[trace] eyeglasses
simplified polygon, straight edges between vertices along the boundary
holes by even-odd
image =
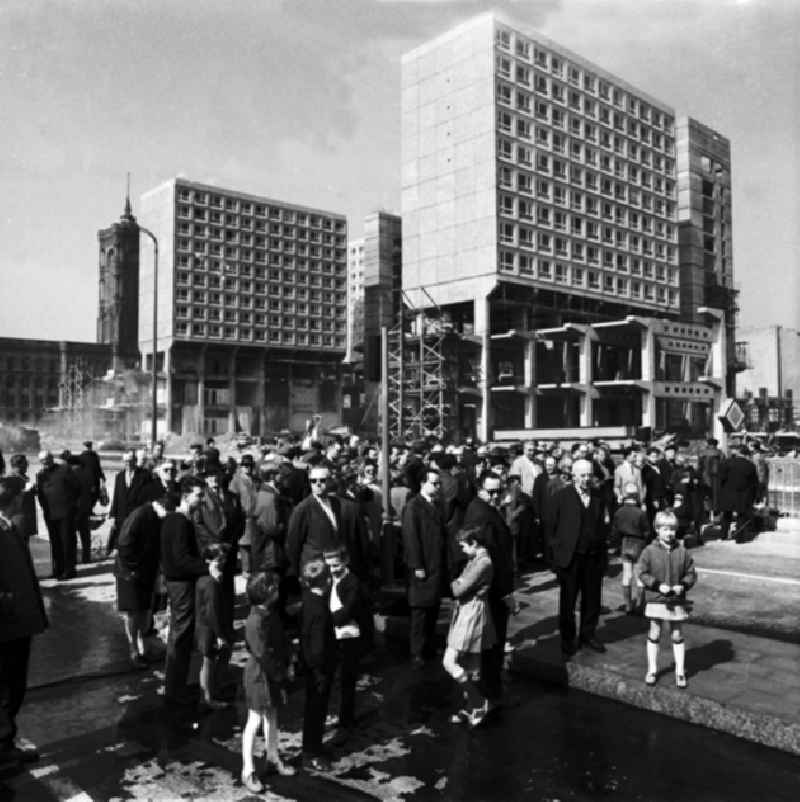
[[[327,478],[311,478],[310,481],[311,484],[323,484],[327,482]]]
[[[498,487],[497,489],[486,489],[486,492],[490,495],[498,495],[502,492],[501,491]]]

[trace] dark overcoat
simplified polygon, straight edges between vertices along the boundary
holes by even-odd
[[[0,518],[0,643],[33,636],[42,632],[47,627],[47,620],[38,581],[36,577],[29,549],[26,541],[7,516],[3,515]]]
[[[591,494],[588,508],[584,508],[578,490],[571,484],[561,489],[552,499],[553,516],[552,521],[552,544],[554,565],[558,568],[567,568],[572,561],[579,538],[584,514],[589,516],[587,524],[589,535],[588,553],[596,553],[604,551],[607,546],[605,533],[607,528],[603,524],[605,507],[602,498],[595,493]]]
[[[447,570],[445,554],[446,543],[445,530],[439,505],[430,503],[421,495],[416,495],[408,501],[404,509],[402,532],[406,565],[408,570],[408,597],[410,606],[421,607],[437,606],[440,602],[443,588],[447,580]],[[425,572],[425,579],[418,579],[413,572],[422,568]]]
[[[748,513],[753,505],[758,487],[758,479],[755,465],[748,459],[739,455],[734,455],[720,464],[719,478],[720,482],[719,501],[720,510],[726,512],[734,511],[740,514]]]

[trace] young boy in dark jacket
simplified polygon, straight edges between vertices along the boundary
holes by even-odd
[[[637,484],[631,482],[624,486],[623,504],[617,510],[612,521],[611,536],[613,542],[621,542],[623,606],[619,610],[631,614],[640,609],[642,586],[638,578],[634,579],[634,567],[651,536],[648,514],[642,510],[639,501]],[[635,581],[636,591],[634,595],[631,584]]]
[[[302,605],[301,648],[306,670],[306,692],[303,722],[303,767],[316,771],[330,771],[330,763],[324,753],[322,739],[330,692],[331,680],[334,669],[336,644],[333,621],[329,607],[330,576],[323,560],[311,560],[304,566],[302,580],[303,590]]]

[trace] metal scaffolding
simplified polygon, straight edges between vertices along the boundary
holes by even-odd
[[[428,309],[417,309],[403,291],[395,325],[389,330],[388,345],[388,369],[387,384],[390,437],[395,440],[414,439],[432,435],[442,439],[448,431],[449,407],[446,402],[447,384],[443,346],[446,331],[441,310],[424,287],[419,288],[432,304]]]

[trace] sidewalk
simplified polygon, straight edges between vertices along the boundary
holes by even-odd
[[[644,618],[628,616],[615,610],[622,600],[619,579],[605,578],[603,598],[604,610],[597,633],[608,649],[604,655],[584,649],[565,664],[561,656],[557,622],[558,586],[553,573],[542,571],[522,576],[517,595],[524,609],[509,622],[509,639],[515,647],[511,670],[553,681],[724,732],[771,747],[800,755],[800,645],[782,640],[742,633],[730,628],[723,629],[690,620],[685,629],[688,689],[680,691],[674,687],[672,652],[667,634],[662,637],[659,679],[655,688],[644,685],[646,669],[645,646],[647,623]]]
[[[800,582],[792,578],[756,594],[751,581],[742,578],[740,591],[704,580],[701,548],[695,552],[702,580],[697,587],[695,612],[685,628],[688,689],[681,691],[674,687],[671,647],[666,633],[662,639],[658,685],[651,687],[644,685],[647,620],[617,612],[621,599],[620,581],[613,560],[603,590],[604,613],[597,634],[607,647],[605,655],[583,650],[565,664],[561,658],[557,619],[559,584],[548,569],[522,574],[516,593],[523,610],[509,622],[509,639],[514,648],[509,667],[518,674],[562,684],[733,735],[800,756],[800,645],[797,641],[796,599],[800,596]],[[115,591],[110,559],[90,566],[79,566],[79,577],[68,582],[41,581],[52,627],[35,640],[29,685],[35,687],[93,675],[125,673],[129,671],[121,621],[115,610]],[[376,614],[376,629],[390,639],[407,640],[408,617],[391,611],[391,607],[403,608],[404,591],[395,589],[396,605],[389,604],[388,614]],[[748,559],[759,572],[778,572],[752,563],[754,558],[734,545],[719,544],[727,559]],[[785,618],[788,605],[794,627],[794,639],[785,625],[769,627],[769,622]],[[38,563],[50,544],[38,538],[31,546]],[[439,625],[445,632],[449,613],[444,603]],[[785,565],[792,558],[786,548],[779,558]],[[706,561],[710,563],[715,553],[710,549]]]

